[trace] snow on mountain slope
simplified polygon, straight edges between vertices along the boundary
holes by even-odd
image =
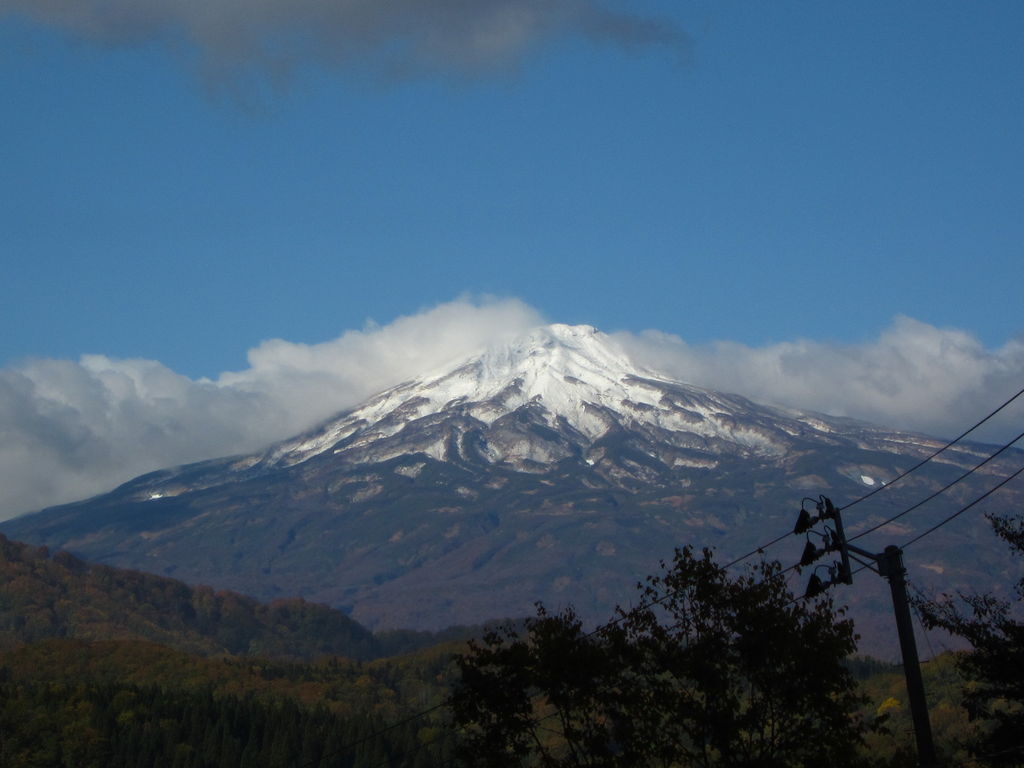
[[[348,447],[357,447],[394,436],[413,422],[438,413],[458,413],[487,427],[515,410],[536,405],[548,427],[575,430],[586,440],[592,441],[607,433],[616,421],[629,426],[644,424],[663,430],[727,439],[751,449],[774,452],[782,447],[765,431],[740,425],[735,418],[738,411],[749,412],[753,404],[676,382],[656,372],[637,368],[611,338],[592,327],[557,324],[539,328],[510,342],[489,349],[449,369],[429,374],[386,391],[361,407],[330,422],[314,432],[276,446],[265,460],[276,466],[289,466],[313,457],[354,436],[359,438]],[[794,426],[799,431],[810,429],[810,421]]]
[[[555,324],[542,327],[390,389],[306,433],[274,445],[259,454],[213,461],[144,475],[123,487],[139,500],[156,500],[293,469],[316,472],[329,465],[332,471],[350,471],[395,460],[416,462],[416,456],[479,470],[490,467],[534,474],[552,471],[566,460],[595,474],[596,482],[631,491],[643,486],[671,487],[691,482],[679,472],[716,470],[726,460],[779,462],[805,451],[834,447],[923,455],[939,445],[929,438],[877,428],[855,421],[758,405],[742,397],[702,389],[635,365],[612,338],[592,327]],[[884,483],[886,475],[871,467],[872,476]],[[403,464],[396,472],[412,471]]]

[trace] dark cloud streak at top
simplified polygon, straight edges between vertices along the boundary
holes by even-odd
[[[302,65],[354,67],[407,76],[430,74],[471,75],[516,64],[537,45],[557,37],[576,35],[625,48],[663,46],[685,56],[689,44],[684,33],[668,20],[613,10],[597,0],[313,0],[23,0],[0,0],[0,14],[14,14],[102,44],[131,46],[151,42],[185,43],[196,50],[204,70],[228,75],[281,73]]]

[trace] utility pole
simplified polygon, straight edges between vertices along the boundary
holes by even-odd
[[[828,552],[839,551],[842,561],[829,568],[830,580],[824,583],[813,573],[805,596],[811,597],[836,584],[852,584],[851,553],[874,561],[877,565],[877,573],[888,580],[891,592],[909,701],[910,705],[920,768],[937,768],[937,762],[906,588],[906,572],[900,547],[892,545],[886,547],[883,553],[875,554],[847,543],[839,509],[826,497],[820,496],[818,500],[806,499],[815,503],[818,515],[812,518],[803,506],[794,530],[795,534],[809,532],[816,522],[828,520],[835,521],[833,530],[826,527],[825,548],[818,550],[809,540],[799,565],[806,566]]]
[[[924,768],[930,768],[937,765],[929,717],[907,595],[905,578],[906,570],[903,562],[902,551],[899,547],[890,544],[881,555],[874,556],[879,566],[879,573],[889,581],[897,627],[920,764]]]

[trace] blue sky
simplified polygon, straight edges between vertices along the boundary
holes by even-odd
[[[6,105],[0,126],[4,337],[0,357],[4,364],[28,356],[74,357],[86,352],[159,359],[182,374],[210,376],[243,366],[245,351],[267,337],[314,342],[470,293],[520,297],[556,321],[592,323],[606,330],[658,328],[696,343],[722,338],[756,344],[800,337],[856,342],[875,336],[898,314],[974,332],[992,346],[1024,331],[1021,302],[1024,178],[1024,8],[1018,3],[632,3],[634,13],[671,22],[684,32],[683,50],[653,43],[628,50],[571,34],[540,40],[517,61],[476,71],[423,71],[398,80],[362,65],[300,60],[279,93],[258,70],[206,75],[200,55],[184,44],[98,42],[58,24],[0,16],[0,84]]]
[[[246,355],[270,338],[310,346],[404,317],[421,317],[462,297],[480,306],[488,295],[519,303],[548,320],[634,333],[656,328],[700,349],[721,342],[755,350],[808,342],[815,349],[867,349],[910,327],[952,333],[990,363],[1021,339],[1024,224],[1024,5],[1017,2],[744,2],[479,0],[471,15],[459,0],[392,3],[393,11],[349,12],[324,0],[295,2],[295,17],[277,17],[266,2],[165,3],[148,18],[131,0],[56,0],[41,9],[29,0],[0,0],[0,268],[0,368],[22,374],[34,360],[79,361],[83,354],[154,361],[191,381],[250,368]]]

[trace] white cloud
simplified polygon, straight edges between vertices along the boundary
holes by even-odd
[[[248,370],[223,374],[217,381],[191,380],[152,360],[116,360],[93,354],[77,361],[37,360],[0,372],[0,520],[28,510],[88,497],[151,470],[209,458],[257,450],[274,441],[293,435],[387,387],[467,355],[503,334],[514,334],[543,322],[538,312],[516,300],[473,302],[461,299],[379,327],[347,332],[334,341],[311,345],[272,340],[250,351]]]
[[[248,369],[221,375],[216,381],[189,379],[152,360],[116,360],[95,354],[76,361],[38,360],[0,371],[0,518],[102,492],[145,472],[202,459],[253,451],[295,434],[389,386],[448,365],[505,336],[516,335],[545,321],[536,310],[517,300],[458,300],[377,326],[346,332],[333,341],[310,345],[273,339],[250,351]],[[878,340],[852,347],[801,340],[758,348],[727,342],[695,348],[677,337],[657,332],[615,335],[637,362],[695,384],[742,394],[756,401],[856,417],[891,426],[952,436],[1024,385],[1024,343],[1018,340],[991,351],[966,332],[938,328],[900,317]],[[991,439],[1018,432],[1024,419],[1022,406],[986,435]]]
[[[223,374],[218,380],[218,386],[250,393],[284,406],[291,434],[302,426],[309,426],[388,387],[465,357],[498,338],[517,334],[544,321],[537,311],[518,300],[486,300],[479,304],[464,299],[440,305],[412,316],[402,317],[385,326],[371,325],[363,330],[346,332],[334,340],[315,345],[299,344],[277,339],[265,342],[248,353],[249,368],[243,372]]]
[[[676,336],[650,331],[640,335],[616,334],[638,362],[699,386],[741,394],[755,401],[861,419],[882,425],[953,438],[1024,386],[1024,339],[1012,340],[999,349],[989,350],[973,335],[956,329],[942,329],[905,317],[898,317],[877,340],[858,345],[842,345],[802,340],[755,348],[728,341],[695,348]],[[1024,403],[1019,402],[972,439],[1006,440],[1024,427]]]
[[[11,13],[108,45],[134,45],[156,41],[175,45],[183,40],[198,53],[207,72],[256,72],[280,78],[299,63],[368,68],[390,75],[407,76],[426,72],[471,73],[517,62],[537,43],[569,33],[628,47],[656,44],[685,48],[685,36],[668,21],[610,9],[603,0],[331,0],[85,0],[0,0],[0,14]]]

